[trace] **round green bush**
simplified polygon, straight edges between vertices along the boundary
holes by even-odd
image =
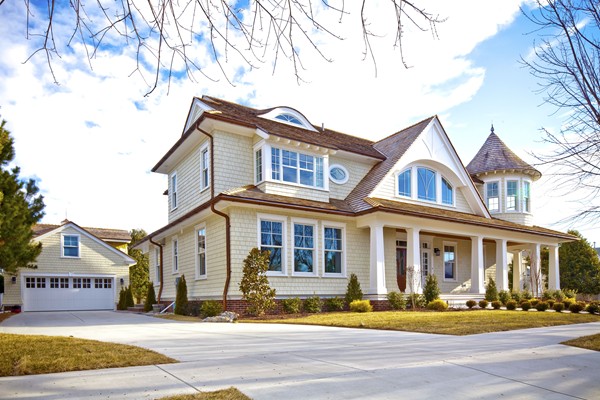
[[[466,302],[466,306],[470,309],[472,309],[476,304],[477,306],[477,302],[474,300],[467,300]]]
[[[545,311],[549,308],[549,304],[548,303],[544,301],[539,301],[535,306],[535,308],[539,311]]]
[[[387,294],[387,298],[388,302],[389,303],[391,308],[395,310],[405,310],[407,304],[405,296],[401,293],[393,291]]]
[[[575,302],[571,304],[570,303],[569,310],[573,313],[578,313],[584,310],[585,308],[585,304],[581,302]]]
[[[537,307],[535,306],[541,301],[538,299],[531,299],[530,302],[533,307]]]
[[[486,300],[480,300],[478,304],[480,308],[484,309],[487,308],[488,304],[488,301]]]
[[[564,298],[563,301],[564,306],[565,304],[565,309],[569,309],[571,304],[573,304],[575,303],[575,299],[571,298]]]
[[[373,308],[369,300],[355,300],[350,303],[349,307],[351,312],[372,312]]]
[[[438,311],[443,311],[447,310],[448,306],[448,304],[444,301],[440,299],[437,299],[432,301],[427,304],[427,308],[431,310]]]
[[[222,303],[218,301],[214,300],[206,300],[201,303],[200,310],[200,315],[202,318],[213,317],[219,315],[222,311]]]
[[[600,303],[596,301],[593,301],[587,305],[586,311],[590,313],[591,314],[596,314],[600,313]]]
[[[548,304],[549,308],[553,308],[554,303],[555,305],[555,301],[554,299],[550,299],[546,301]]]
[[[496,310],[501,308],[502,304],[502,302],[497,300],[494,301],[493,300],[491,304],[493,309],[497,309]]]
[[[513,291],[511,294],[512,299],[519,303],[521,302],[522,298],[521,292],[517,291]]]
[[[506,306],[507,310],[516,310],[517,306],[517,302],[514,300],[509,300],[508,302],[507,300]]]
[[[520,306],[523,311],[527,311],[531,308],[531,304],[530,301],[526,300],[525,300],[521,302]]]
[[[306,298],[304,301],[303,307],[306,312],[311,313],[317,313],[321,312],[323,305],[323,301],[318,296],[314,296],[312,297]]]
[[[300,313],[302,309],[302,301],[300,298],[296,297],[295,298],[291,298],[283,299],[281,302],[283,310],[285,313],[292,314]]]
[[[344,308],[345,304],[345,300],[342,298],[336,297],[332,297],[334,298],[329,298],[325,299],[325,306],[328,311],[342,311]]]
[[[504,305],[508,304],[507,303],[511,298],[511,296],[509,292],[505,290],[502,290],[498,292],[498,297],[502,304]]]
[[[559,312],[563,311],[565,308],[565,304],[561,302],[555,302],[552,308],[556,311]]]

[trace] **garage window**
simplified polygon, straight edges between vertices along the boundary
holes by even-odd
[[[80,254],[79,247],[79,235],[62,235],[63,247],[63,251],[62,256],[64,257],[79,258]]]
[[[108,289],[112,288],[112,279],[110,278],[104,278],[103,281],[103,286],[106,290],[107,287]]]
[[[60,288],[69,288],[69,278],[60,278]]]
[[[26,288],[35,288],[35,278],[30,277],[26,277]]]
[[[46,279],[44,278],[36,278],[36,288],[46,288]]]
[[[95,281],[95,288],[99,289],[103,288],[103,280],[98,278],[96,278]]]
[[[91,278],[83,278],[82,281],[82,287],[85,288],[91,288]]]

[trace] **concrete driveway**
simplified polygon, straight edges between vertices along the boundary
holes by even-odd
[[[194,323],[172,322],[143,315],[113,312],[20,313],[0,324],[0,332],[71,336],[137,345],[157,351],[182,361],[175,364],[29,376],[0,378],[0,398],[5,399],[116,399],[155,399],[161,396],[212,390],[235,386],[254,399],[437,399],[486,399],[495,398],[518,399],[600,399],[600,353],[557,344],[568,339],[600,332],[600,323],[574,325],[458,337],[400,332],[290,325]]]

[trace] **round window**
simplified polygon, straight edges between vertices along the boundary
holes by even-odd
[[[347,170],[343,166],[335,164],[330,167],[330,177],[331,181],[338,184],[342,184],[347,182],[349,177],[349,174]]]

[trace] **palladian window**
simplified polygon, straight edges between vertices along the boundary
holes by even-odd
[[[428,168],[420,167],[417,169],[418,191],[418,198],[422,200],[432,201],[436,201],[436,173]]]

